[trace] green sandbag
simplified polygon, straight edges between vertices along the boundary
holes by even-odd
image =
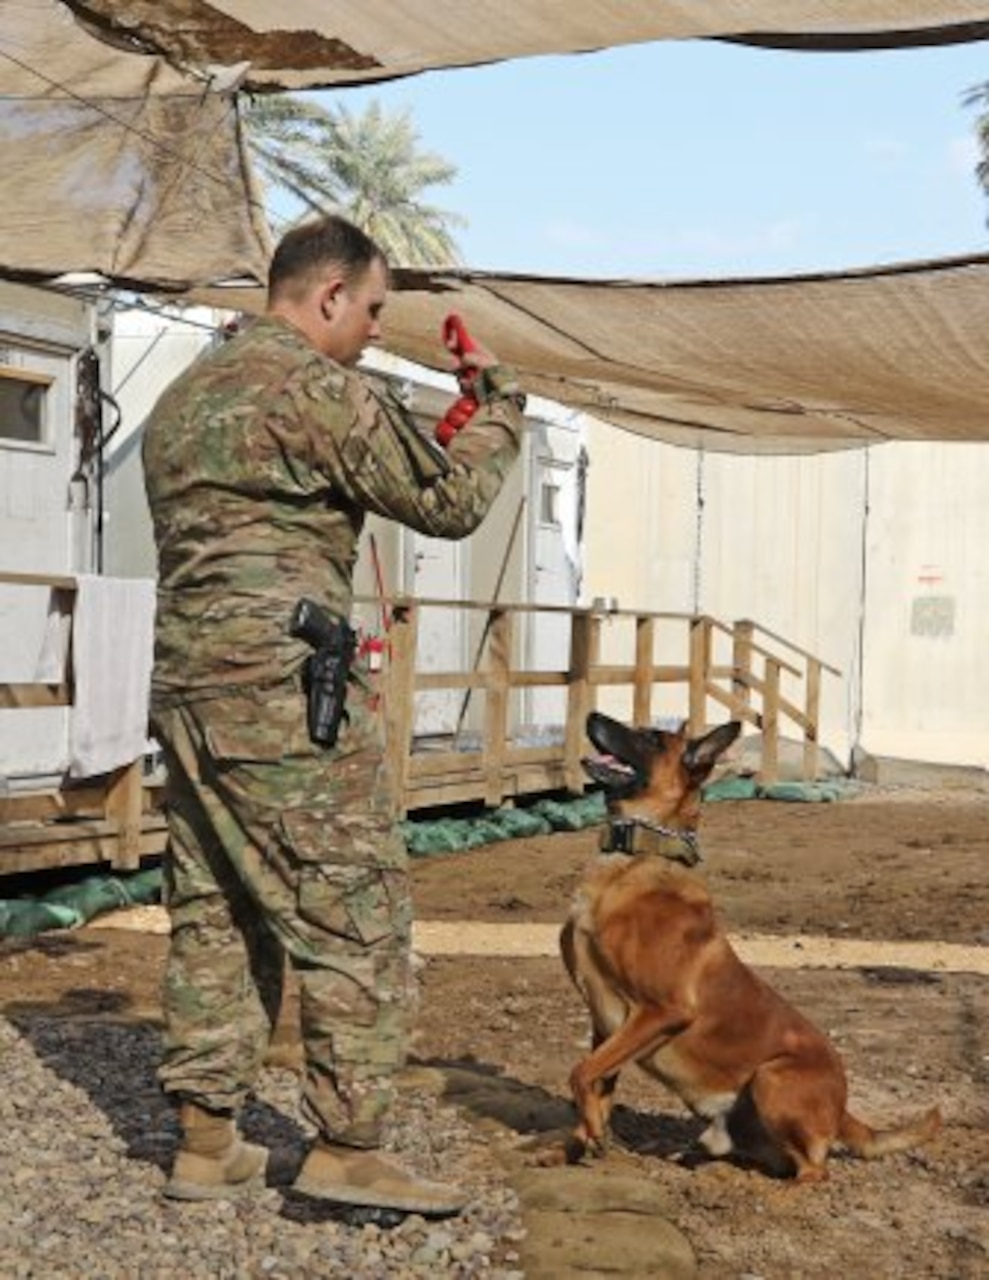
[[[411,857],[427,856],[434,854],[458,852],[472,845],[473,838],[465,819],[440,819],[420,822],[407,822],[402,825],[402,833],[406,841],[408,852]]]
[[[479,844],[497,843],[511,838],[504,826],[498,822],[496,818],[491,816],[485,816],[477,819],[470,827],[471,847],[475,847]]]
[[[575,814],[581,817],[584,826],[598,825],[607,819],[607,806],[604,793],[599,791],[593,791],[583,797],[570,801],[570,806]]]
[[[843,792],[839,784],[804,782],[779,782],[760,787],[760,796],[765,799],[792,802],[830,802],[838,800]]]
[[[548,799],[537,801],[530,809],[545,818],[556,831],[577,831],[603,822],[606,816],[606,809],[603,795],[599,792],[592,792],[589,796],[565,802]]]
[[[757,782],[752,777],[726,776],[703,787],[702,792],[702,797],[705,802],[712,802],[731,800],[745,800],[757,798],[760,792]]]
[[[513,839],[548,834],[553,830],[548,820],[529,809],[517,808],[502,808],[494,812],[491,819],[504,833],[502,838]]]
[[[592,793],[588,796],[564,802],[545,800],[524,808],[505,807],[486,812],[474,819],[454,818],[403,822],[401,829],[410,857],[421,857],[462,851],[501,841],[551,833],[555,831],[574,831],[603,822],[605,815],[604,799],[600,793]]]
[[[135,905],[144,905],[157,903],[161,900],[163,877],[161,867],[154,867],[119,878],[120,886],[129,903]]]
[[[480,846],[549,830],[548,824],[536,817],[521,816],[519,811],[505,809],[492,811],[474,819],[459,819],[455,818],[405,822],[401,827],[410,857],[462,851]]]
[[[40,898],[30,897],[0,901],[0,936],[27,937],[50,930],[77,927],[105,912],[132,905],[158,902],[161,895],[162,873],[160,868],[151,868],[125,877],[93,876],[82,881],[54,888]]]
[[[504,807],[492,811],[470,822],[471,834],[480,837],[479,843],[490,843],[550,833],[553,827],[546,819],[538,814],[526,810]]]
[[[51,890],[42,898],[45,904],[67,908],[75,912],[81,921],[87,921],[102,913],[130,905],[130,900],[118,880],[110,876],[92,876],[83,881]]]
[[[81,916],[70,907],[44,902],[34,898],[0,901],[0,936],[26,938],[50,930],[72,928],[84,922]]]

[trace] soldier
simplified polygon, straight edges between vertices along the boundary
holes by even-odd
[[[144,467],[160,565],[151,723],[166,757],[169,836],[164,889],[172,932],[165,981],[162,1086],[178,1103],[183,1136],[165,1194],[184,1199],[228,1198],[262,1181],[268,1152],[240,1138],[236,1118],[257,1076],[278,1014],[286,955],[299,980],[305,1073],[301,1106],[318,1131],[294,1184],[296,1191],[333,1202],[442,1216],[464,1207],[460,1191],[418,1178],[380,1151],[382,1125],[404,1057],[411,1006],[410,952],[411,910],[407,865],[366,673],[357,661],[346,680],[346,714],[332,748],[311,741],[299,672],[309,651],[288,624],[299,599],[313,599],[331,621],[349,618],[356,544],[368,511],[429,535],[462,539],[482,523],[518,453],[524,401],[513,373],[482,348],[461,358],[472,365],[479,408],[443,452],[423,439],[398,401],[373,391],[353,368],[366,344],[378,339],[389,280],[386,259],[371,239],[340,217],[327,217],[289,231],[271,260],[267,313],[236,338],[202,358],[165,391],[152,413],[144,443]]]

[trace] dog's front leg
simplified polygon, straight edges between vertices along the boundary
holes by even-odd
[[[602,1041],[571,1073],[570,1084],[578,1114],[578,1123],[565,1148],[568,1163],[577,1163],[589,1152],[595,1155],[603,1154],[605,1145],[605,1127],[610,1106],[604,1106],[605,1097],[614,1089],[618,1074],[625,1065],[657,1050],[663,1043],[684,1030],[692,1020],[691,1014],[681,1007],[672,1005],[638,1007],[616,1032]]]

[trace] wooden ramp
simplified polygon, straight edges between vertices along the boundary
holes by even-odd
[[[472,801],[494,808],[527,794],[559,790],[582,794],[586,781],[580,759],[589,749],[584,730],[587,713],[598,707],[641,726],[663,717],[687,721],[691,734],[731,717],[762,736],[758,780],[769,784],[779,779],[781,741],[789,735],[802,742],[801,778],[809,781],[818,777],[820,705],[823,675],[841,672],[748,619],[729,626],[707,615],[488,604],[412,599],[390,601],[389,664],[383,688],[391,767],[405,812]],[[468,631],[478,637],[473,666],[464,671],[432,671],[419,643],[420,619],[429,609],[457,609],[468,613]],[[555,614],[561,639],[558,667],[537,670],[524,664],[524,626],[537,615]],[[524,698],[532,690],[555,690],[558,701],[558,734],[534,746],[525,740]],[[425,741],[416,736],[418,696],[439,692],[454,695],[450,730]]]
[[[758,776],[765,784],[778,780],[782,735],[802,741],[802,778],[812,780],[819,774],[818,731],[823,674],[840,674],[828,664],[746,619],[729,625],[702,615],[398,598],[388,601],[384,667],[379,677],[390,761],[403,815],[472,801],[494,809],[525,796],[564,791],[582,795],[586,782],[580,761],[589,748],[583,731],[588,712],[597,707],[641,725],[665,717],[687,720],[691,733],[732,717],[762,737]],[[0,796],[0,877],[52,868],[107,864],[115,870],[131,870],[164,851],[166,834],[161,804],[162,778],[148,775],[148,761],[138,759],[102,778]],[[428,609],[461,610],[474,659],[463,671],[436,671],[420,644],[420,620]],[[71,670],[56,685],[0,683],[0,707],[25,716],[42,707],[72,706]],[[524,663],[526,633],[541,617],[549,614],[561,640],[553,667],[536,669]],[[0,582],[42,586],[71,603],[76,585],[72,578],[0,574]],[[449,709],[446,724],[426,735],[420,731],[418,700],[439,694]],[[526,710],[533,691],[549,692],[557,710],[555,727],[527,725]],[[359,600],[357,605],[378,613],[381,601]]]

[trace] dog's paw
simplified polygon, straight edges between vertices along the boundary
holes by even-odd
[[[588,1155],[590,1144],[582,1135],[572,1134],[565,1141],[563,1149],[566,1163],[570,1165],[583,1163]]]
[[[607,1138],[586,1137],[582,1134],[575,1134],[569,1136],[564,1145],[566,1164],[586,1164],[607,1154]]]

